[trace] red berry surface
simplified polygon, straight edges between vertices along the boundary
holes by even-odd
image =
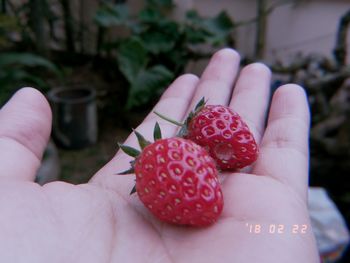
[[[258,147],[256,142],[246,123],[242,120],[240,116],[229,108],[221,105],[208,105],[203,107],[200,111],[195,114],[188,124],[187,131],[185,138],[189,139],[206,148],[221,170],[235,170],[240,169],[251,164],[257,159],[258,153]]]
[[[137,157],[135,165],[136,183],[136,190],[140,199],[149,210],[158,218],[163,221],[180,225],[205,226],[212,224],[217,220],[223,209],[223,197],[220,185],[217,178],[218,174],[215,163],[206,150],[193,142],[182,138],[169,138],[167,139],[161,139],[145,147],[139,157]]]

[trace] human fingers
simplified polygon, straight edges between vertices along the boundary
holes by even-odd
[[[309,153],[308,142],[310,115],[307,100],[304,90],[299,85],[289,84],[278,88],[273,97],[268,120],[268,124],[263,137],[260,148],[260,154],[253,168],[253,174],[269,176],[293,188],[305,201],[307,193],[308,177]]]
[[[1,168],[0,179],[5,179],[34,180],[37,170],[39,167],[43,153],[50,135],[51,127],[51,111],[47,101],[41,93],[32,88],[23,88],[16,93],[8,103],[4,105],[0,112],[0,166]]]
[[[205,69],[201,77],[190,104],[188,111],[193,110],[195,106],[203,97],[207,100],[208,104],[216,104],[227,105],[230,99],[232,93],[233,85],[237,75],[240,61],[240,57],[238,53],[232,49],[226,48],[216,52],[212,57],[208,65]]]
[[[156,111],[175,120],[183,120],[187,115],[195,106],[202,97],[206,98],[210,104],[222,104],[227,105],[231,95],[233,86],[239,67],[239,56],[237,52],[231,49],[222,49],[214,54],[199,80],[192,81],[191,84],[183,82],[181,77],[169,88],[155,108]],[[162,121],[152,113],[151,113],[137,129],[140,132],[146,135],[150,134],[153,128],[155,120],[161,121],[162,132],[168,135],[172,135],[176,132],[177,127]],[[119,151],[110,163],[119,164],[119,169],[128,169],[130,157]],[[92,181],[104,174],[113,166],[107,164],[104,168],[99,171]],[[135,136],[132,133],[125,143],[125,144],[133,146],[137,145]],[[179,105],[177,100],[172,104],[167,103],[168,97],[180,98],[183,101]],[[191,85],[191,89],[187,88]],[[192,79],[194,77],[190,75]]]
[[[229,104],[230,108],[231,108],[240,115],[247,124],[252,132],[257,143],[261,140],[264,129],[267,109],[269,100],[270,90],[270,83],[271,73],[268,67],[260,63],[253,63],[243,68],[239,76],[233,92],[232,98]]]
[[[226,48],[219,51],[214,54],[199,80],[196,78],[195,83],[192,83],[191,87],[192,87],[191,93],[188,92],[187,85],[177,81],[170,87],[168,92],[164,94],[162,98],[155,108],[154,111],[161,113],[174,120],[180,120],[186,117],[188,113],[192,110],[201,98],[205,97],[210,104],[227,104],[231,95],[234,81],[238,71],[239,63],[239,56],[237,52],[231,49]],[[142,126],[148,126],[144,130],[149,133],[151,132],[156,119],[160,122],[165,123],[158,118],[152,111],[141,125]],[[169,97],[182,97],[183,91],[180,89],[185,87],[187,94],[185,92],[187,106],[178,105],[176,101],[173,106],[168,104],[167,99]],[[174,125],[172,129],[166,129],[166,132],[174,133],[177,128]],[[135,136],[132,135],[133,141],[127,141],[136,144]],[[186,78],[189,77],[193,78],[193,75],[185,75]],[[179,107],[186,110],[184,111],[178,111]],[[187,97],[190,94],[192,97]],[[149,127],[150,122],[152,127]]]

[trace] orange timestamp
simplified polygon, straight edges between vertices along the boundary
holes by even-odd
[[[254,234],[268,233],[271,234],[287,234],[285,233],[292,234],[306,234],[310,227],[306,224],[293,224],[289,225],[285,224],[262,224],[246,223],[245,225],[247,228],[249,233]]]

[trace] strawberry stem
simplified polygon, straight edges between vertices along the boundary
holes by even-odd
[[[182,127],[184,124],[171,119],[155,111],[154,112],[155,114],[161,118],[175,125]]]

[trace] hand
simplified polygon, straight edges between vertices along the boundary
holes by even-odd
[[[270,72],[263,64],[252,64],[242,70],[233,88],[238,73],[239,57],[234,50],[224,49],[214,55],[200,79],[188,74],[179,77],[166,91],[154,109],[176,120],[182,120],[201,97],[205,96],[210,104],[228,105],[240,114],[250,127],[260,145],[260,156],[256,163],[246,172],[221,175],[225,206],[221,217],[217,223],[207,228],[178,227],[162,223],[148,213],[135,195],[128,195],[134,183],[134,176],[118,176],[114,174],[128,168],[130,158],[120,151],[87,184],[73,185],[61,181],[39,186],[33,182],[41,158],[50,133],[51,115],[48,104],[42,95],[34,89],[26,88],[16,93],[10,102],[0,110],[0,234],[0,262],[9,262],[190,262],[319,262],[316,245],[310,224],[306,202],[308,182],[308,143],[309,113],[305,93],[300,87],[290,84],[280,87],[274,95],[269,112],[267,128],[263,127],[268,106],[270,83]],[[151,112],[137,130],[150,139],[155,121],[160,122],[164,138],[176,134],[176,127],[161,120]],[[137,141],[132,133],[124,144],[135,146]]]

